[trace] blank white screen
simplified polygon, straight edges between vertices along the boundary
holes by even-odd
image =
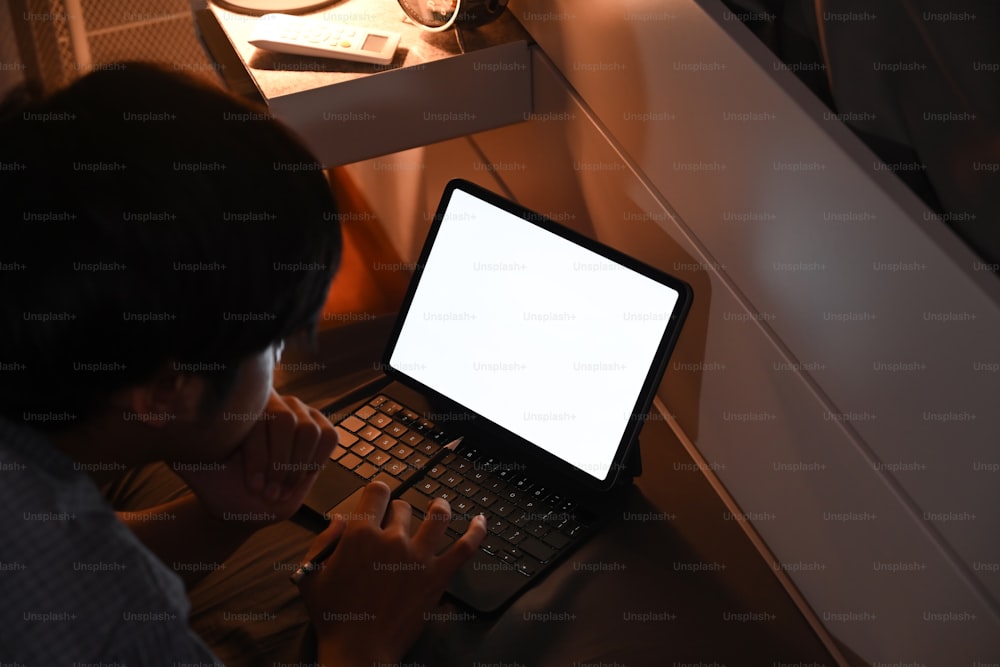
[[[456,189],[444,217],[393,352],[390,365],[598,479],[605,479],[679,295],[676,291],[461,191]]]

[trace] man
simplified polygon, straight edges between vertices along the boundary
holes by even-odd
[[[0,274],[3,299],[0,338],[0,584],[6,599],[0,610],[0,662],[29,665],[110,664],[211,664],[217,660],[188,625],[188,605],[180,578],[163,564],[195,560],[221,562],[258,529],[293,516],[336,442],[335,430],[319,412],[271,390],[272,368],[285,338],[312,333],[339,258],[340,238],[330,189],[314,160],[290,132],[259,109],[207,86],[151,66],[128,63],[94,73],[43,100],[7,104],[0,126]],[[441,500],[411,539],[410,508],[377,482],[369,486],[349,520],[336,518],[303,557],[305,561],[333,541],[338,545],[326,565],[305,578],[300,589],[316,633],[319,662],[335,666],[398,661],[419,633],[424,612],[440,597],[453,571],[473,553],[486,532],[481,518],[440,557],[432,553],[451,511]],[[194,491],[139,514],[117,517],[97,489],[130,469],[166,460]],[[407,563],[407,567],[375,568],[377,562]]]

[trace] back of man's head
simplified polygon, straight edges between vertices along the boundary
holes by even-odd
[[[169,362],[182,371],[205,372],[222,394],[231,386],[238,361],[289,334],[314,326],[340,255],[340,231],[329,186],[315,159],[290,132],[260,109],[197,81],[147,64],[125,63],[86,76],[47,98],[9,108],[0,124],[0,330],[0,415],[40,427],[70,426],[100,411],[113,391],[144,381]]]

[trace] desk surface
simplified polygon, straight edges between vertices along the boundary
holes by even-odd
[[[270,112],[297,132],[324,166],[331,167],[520,122],[531,110],[531,72],[527,33],[507,11],[490,24],[473,29],[432,34],[402,20],[405,16],[395,0],[372,0],[361,6],[349,3],[315,13],[308,17],[399,32],[402,38],[393,62],[386,66],[269,52],[254,48],[247,40],[257,19],[212,6],[198,13],[198,22],[205,42],[230,87],[251,98],[266,103]]]
[[[373,0],[360,9],[350,3],[335,5],[328,9],[309,14],[309,18],[393,31],[401,34],[400,45],[392,62],[385,66],[331,59],[275,53],[258,49],[247,43],[257,17],[244,15],[211,4],[211,11],[229,39],[230,45],[252,76],[265,100],[356,80],[399,69],[426,67],[429,63],[503,44],[531,39],[523,27],[506,11],[496,21],[476,29],[463,31],[459,43],[456,30],[439,33],[426,32],[407,19],[395,0]]]
[[[643,472],[621,516],[494,619],[468,614],[454,603],[446,600],[407,661],[430,665],[511,664],[528,665],[672,665],[690,663],[711,665],[836,664],[696,465],[663,420],[650,419],[641,433]],[[280,373],[276,380],[283,390],[316,403],[337,396],[365,378],[373,376],[392,318],[382,318],[323,332],[315,352],[287,351],[285,362],[291,370],[298,361],[314,361],[326,366],[321,372]]]

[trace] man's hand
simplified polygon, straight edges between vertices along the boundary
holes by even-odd
[[[209,513],[216,518],[247,521],[251,523],[272,523],[289,518],[297,511],[337,442],[336,431],[323,414],[293,397],[281,397],[273,389],[264,412],[231,457],[217,469],[176,471],[193,490]]]
[[[302,580],[300,588],[317,633],[320,660],[328,664],[347,666],[398,662],[416,639],[424,624],[424,614],[438,602],[453,574],[476,550],[486,534],[485,517],[476,517],[463,536],[438,557],[435,549],[450,522],[451,512],[448,502],[438,498],[429,506],[425,520],[414,535],[410,536],[411,506],[403,500],[390,501],[389,487],[380,482],[373,482],[364,489],[354,513],[347,521],[335,516],[331,526],[314,541],[304,560],[310,560],[331,542],[339,542],[331,557]]]

